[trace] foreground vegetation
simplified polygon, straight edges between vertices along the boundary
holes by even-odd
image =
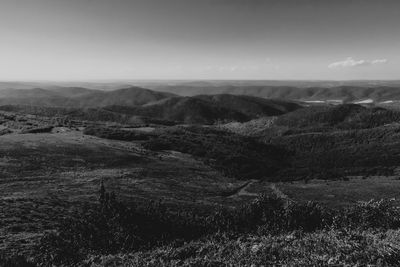
[[[122,266],[220,266],[240,264],[246,266],[268,264],[310,265],[342,264],[377,264],[381,266],[392,266],[400,264],[400,210],[389,200],[363,202],[346,208],[332,209],[310,202],[302,204],[289,202],[281,199],[261,196],[251,203],[240,208],[232,210],[223,209],[215,210],[207,214],[198,214],[194,212],[172,209],[161,203],[150,203],[146,206],[125,205],[116,198],[115,194],[107,192],[102,184],[100,191],[98,205],[88,206],[78,214],[62,221],[57,231],[45,234],[29,257],[25,259],[17,256],[2,257],[0,262],[5,266]]]
[[[83,262],[91,266],[227,266],[352,266],[397,266],[400,262],[400,230],[390,230],[381,232],[352,230],[348,231],[334,230],[324,230],[310,233],[298,231],[275,235],[244,235],[236,236],[216,235],[186,243],[180,246],[169,245],[146,251],[127,254],[100,256],[92,256]]]

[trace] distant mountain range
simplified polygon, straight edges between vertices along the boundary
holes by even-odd
[[[196,82],[160,86],[157,91],[134,86],[112,90],[104,90],[90,89],[83,87],[71,87],[49,86],[45,88],[19,89],[0,89],[0,105],[35,106],[43,108],[48,107],[70,109],[75,109],[74,114],[80,114],[86,110],[91,109],[89,118],[108,117],[103,114],[110,114],[114,117],[124,113],[124,121],[129,120],[134,116],[144,118],[160,119],[172,122],[209,124],[219,121],[247,121],[265,116],[274,116],[284,114],[298,109],[305,105],[333,103],[338,104],[347,103],[364,104],[395,105],[400,102],[400,88],[385,86],[351,86],[327,87],[323,88],[317,87],[302,88],[286,86],[241,86],[239,81],[232,85],[220,83]]]
[[[96,90],[78,87],[54,87],[56,88],[43,89],[39,88],[27,89],[10,89],[0,90],[0,104],[28,105],[32,105],[54,107],[85,107],[102,107],[110,105],[132,106],[141,105],[151,102],[174,96],[174,94],[163,92],[158,92],[138,87],[132,87],[108,91]]]
[[[400,100],[400,86],[385,86],[379,85],[359,86],[351,86],[347,85],[343,86],[325,87],[308,87],[276,86],[250,86],[230,85],[202,86],[194,85],[196,86],[190,85],[163,86],[157,87],[157,90],[164,91],[180,95],[189,96],[204,94],[210,95],[217,94],[249,95],[264,98],[269,98],[300,101],[321,102],[330,101],[344,103],[363,101],[368,103]]]
[[[18,90],[12,89],[0,90],[0,105],[7,106],[4,110],[16,110],[9,105],[20,106],[24,111],[42,114],[54,114],[71,116],[75,118],[99,120],[110,120],[127,122],[132,121],[148,121],[139,118],[149,118],[178,123],[193,123],[210,124],[220,121],[247,121],[259,117],[280,115],[298,109],[300,105],[289,101],[271,100],[255,97],[224,94],[220,95],[203,95],[188,97],[165,92],[160,92],[138,87],[132,87],[108,91],[104,91],[75,87],[44,89],[39,88]]]
[[[25,84],[14,84],[15,88],[22,88],[17,90],[9,84],[9,88],[1,90],[6,84],[0,82],[0,103],[8,100],[12,103],[21,104],[25,102],[34,104],[37,100],[42,105],[53,106],[94,107],[112,105],[136,106],[174,96],[223,95],[244,95],[263,98],[321,103],[326,102],[354,103],[358,102],[362,104],[392,101],[400,101],[400,82],[390,81],[348,82],[344,85],[336,86],[340,82],[310,82],[306,84],[320,84],[324,86],[302,87],[307,82],[301,82],[299,86],[281,86],[263,85],[256,81],[246,83],[237,81],[230,83],[204,81],[170,84],[161,84],[151,83],[147,85],[152,89],[134,86],[119,87],[123,84],[114,85],[115,90],[109,90],[108,85],[103,86],[96,84],[91,87],[100,87],[107,90],[91,89],[84,87],[66,87],[46,85],[42,87],[30,88]],[[29,102],[26,98],[30,98]]]
[[[0,81],[0,90],[5,89],[26,89],[41,88],[46,89],[58,87],[82,87],[90,89],[103,90],[114,90],[134,86],[146,88],[159,91],[168,90],[175,88],[190,87],[204,88],[223,87],[231,86],[234,87],[284,87],[307,88],[313,87],[320,88],[327,88],[344,86],[363,87],[378,87],[382,86],[393,87],[400,87],[400,80],[347,80],[342,81],[324,80],[105,80],[101,81],[73,81],[69,82],[31,81],[7,81],[9,82]]]

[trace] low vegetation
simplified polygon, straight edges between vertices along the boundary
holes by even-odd
[[[228,132],[205,127],[174,127],[162,131],[143,144],[145,148],[153,150],[173,150],[193,155],[200,158],[205,162],[221,171],[228,176],[235,177],[239,179],[259,179],[273,176],[276,171],[287,166],[290,155],[286,150],[274,145],[269,145],[258,142],[253,139]]]
[[[281,116],[276,120],[275,124],[281,126],[286,126],[292,128],[307,128],[314,129],[323,127],[325,131],[330,130],[333,128],[340,129],[359,129],[372,128],[395,122],[400,122],[400,112],[395,110],[390,110],[378,107],[372,108],[367,108],[360,105],[352,104],[344,104],[346,105],[330,106],[319,106],[301,109],[295,111]]]
[[[86,264],[97,266],[105,266],[111,262],[117,263],[127,266],[154,266],[158,264],[170,266],[208,266],[214,264],[291,264],[384,264],[395,265],[400,263],[399,235],[400,219],[400,210],[389,200],[371,201],[340,209],[332,209],[310,202],[302,204],[296,203],[289,203],[281,199],[263,196],[240,208],[233,210],[221,209],[202,215],[191,212],[172,209],[162,203],[150,203],[146,206],[128,206],[118,200],[115,194],[107,192],[103,184],[100,189],[98,206],[86,207],[79,215],[64,220],[56,232],[47,233],[41,240],[27,263],[43,266]],[[1,259],[3,264],[21,259],[12,257]]]
[[[393,230],[378,232],[373,230],[369,231],[352,230],[348,231],[334,230],[324,230],[310,233],[297,231],[276,235],[257,236],[252,234],[237,236],[216,235],[206,238],[189,242],[179,246],[170,245],[164,246],[147,251],[125,254],[97,256],[91,256],[83,262],[91,266],[126,266],[130,267],[135,266],[236,266],[360,266],[397,266],[400,262],[399,242],[400,234],[398,230]]]

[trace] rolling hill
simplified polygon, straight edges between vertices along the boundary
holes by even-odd
[[[400,90],[397,84],[379,84],[362,84],[331,86],[338,83],[327,84],[329,83],[322,84],[323,86],[304,87],[292,85],[287,86],[277,85],[261,85],[257,84],[253,85],[208,83],[202,83],[196,83],[180,84],[172,86],[157,86],[156,90],[169,92],[185,96],[223,94],[242,95],[246,95],[264,98],[270,98],[301,101],[316,101],[339,100],[344,103],[371,100],[374,102],[381,102],[393,100],[400,100]],[[308,85],[314,85],[312,83]]]
[[[248,117],[240,112],[215,105],[211,102],[200,99],[188,97],[173,97],[139,107],[122,108],[117,106],[107,107],[106,109],[111,111],[127,113],[133,115],[156,118],[190,124],[194,123],[201,124],[211,124],[220,120],[227,120],[244,121],[248,120]]]
[[[340,179],[345,175],[392,175],[397,171],[400,154],[399,135],[400,115],[399,111],[364,106],[352,104],[344,104],[346,105],[306,107],[274,118],[262,118],[243,123],[228,123],[219,127],[234,133],[255,138],[268,144],[273,144],[285,148],[293,153],[292,167],[282,172],[280,179],[284,180],[290,177],[289,179]]]
[[[400,121],[400,112],[398,111],[385,109],[380,107],[368,108],[360,105],[352,104],[346,104],[344,105],[311,107],[286,114],[277,118],[275,125],[291,127],[291,128],[318,127],[334,127],[344,129],[352,129],[371,128]]]
[[[128,88],[120,89],[112,91],[96,91],[93,93],[85,95],[86,96],[71,99],[74,104],[80,107],[101,107],[113,105],[128,106],[134,106],[141,105],[174,96],[174,94],[154,91],[138,87],[130,87]]]
[[[45,89],[52,92],[54,92],[58,95],[65,97],[80,97],[94,93],[98,92],[98,90],[95,90],[82,87],[53,87],[51,88]]]
[[[174,121],[191,124],[211,124],[223,121],[247,121],[257,117],[280,115],[301,107],[295,103],[275,100],[269,100],[253,97],[228,95],[224,95],[186,97],[173,97],[154,102],[149,103],[142,106],[129,107],[112,106],[105,108],[110,111],[124,113],[134,115]]]
[[[174,96],[172,93],[158,92],[138,87],[132,87],[114,90],[115,91],[107,91],[93,90],[80,87],[53,87],[55,88],[44,89],[40,88],[28,89],[8,89],[0,90],[0,105],[26,105],[50,107],[69,107],[73,108],[102,107],[112,105],[130,106],[141,105]]]
[[[134,86],[125,87],[115,86],[115,90],[98,90],[75,86],[47,86],[28,89],[26,85],[21,85],[21,89],[0,89],[0,103],[30,105],[78,107],[101,107],[114,105],[125,106],[137,106],[175,96],[195,96],[203,100],[212,101],[225,106],[229,105],[228,101],[235,101],[234,105],[239,105],[238,100],[229,95],[249,96],[268,99],[280,99],[294,101],[301,101],[313,103],[331,103],[380,104],[385,105],[400,101],[400,89],[396,83],[346,83],[342,85],[338,83],[321,83],[321,86],[301,87],[305,85],[319,85],[319,83],[299,83],[299,86],[293,86],[293,82],[288,85],[280,85],[281,83],[270,83],[271,85],[265,85],[261,82],[257,83],[233,82],[202,82],[194,82],[170,84],[149,84],[150,89]],[[242,106],[247,102],[261,102],[258,100],[241,97]],[[211,97],[209,95],[219,95]]]
[[[299,108],[298,104],[292,102],[273,99],[266,99],[257,97],[241,95],[219,94],[215,95],[204,95],[194,96],[197,98],[209,101],[221,107],[235,110],[253,118],[263,116],[271,116],[284,114]]]
[[[32,89],[22,89],[16,90],[12,89],[0,90],[0,105],[26,105],[47,106],[61,106],[65,104],[66,98],[60,95],[55,92],[51,92],[51,91],[39,88]]]
[[[250,86],[240,87],[221,85],[217,85],[210,87],[200,87],[204,82],[191,87],[185,87],[184,94],[189,95],[196,92],[201,92],[205,94],[190,96],[180,96],[166,92],[160,92],[138,87],[131,87],[109,91],[94,90],[81,87],[55,87],[44,89],[40,88],[26,89],[6,89],[0,90],[0,105],[11,105],[84,109],[94,108],[132,116],[138,116],[185,123],[212,124],[216,122],[221,122],[237,121],[242,122],[266,116],[277,116],[297,110],[293,114],[283,116],[278,120],[277,125],[285,120],[291,120],[298,124],[312,118],[317,120],[326,118],[337,119],[333,117],[347,114],[344,106],[333,109],[325,105],[312,107],[302,111],[298,110],[300,105],[290,101],[321,102],[334,100],[339,102],[382,105],[400,100],[400,90],[395,87],[380,86],[376,87],[363,87],[347,86],[320,88],[315,87],[309,88]],[[365,124],[366,118],[379,116],[385,122],[384,116],[396,116],[378,109],[361,112],[362,106],[347,106],[350,112],[356,112],[358,117],[351,120],[364,119],[358,123]],[[174,90],[182,93],[183,87],[176,85]],[[311,125],[315,126],[316,121],[311,121]],[[327,108],[329,113],[324,113]],[[321,117],[316,119],[316,115]]]
[[[76,87],[58,88],[48,89],[37,89],[5,90],[0,91],[0,104],[2,110],[23,112],[31,114],[50,116],[67,116],[73,119],[100,121],[115,121],[123,123],[160,120],[161,123],[212,124],[219,122],[226,122],[237,121],[242,122],[261,117],[282,115],[302,107],[298,104],[289,101],[266,99],[251,96],[223,94],[217,95],[202,95],[191,97],[184,97],[137,87],[132,87],[110,91],[102,91]]]

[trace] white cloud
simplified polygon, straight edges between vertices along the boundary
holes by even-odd
[[[387,59],[374,59],[376,60],[372,60],[371,63],[372,64],[382,64],[387,63]]]
[[[369,65],[382,64],[387,63],[387,59],[382,59],[366,60],[360,59],[362,60],[355,60],[351,57],[349,57],[345,59],[345,60],[332,63],[327,66],[330,68],[343,68],[350,67],[365,66]]]

